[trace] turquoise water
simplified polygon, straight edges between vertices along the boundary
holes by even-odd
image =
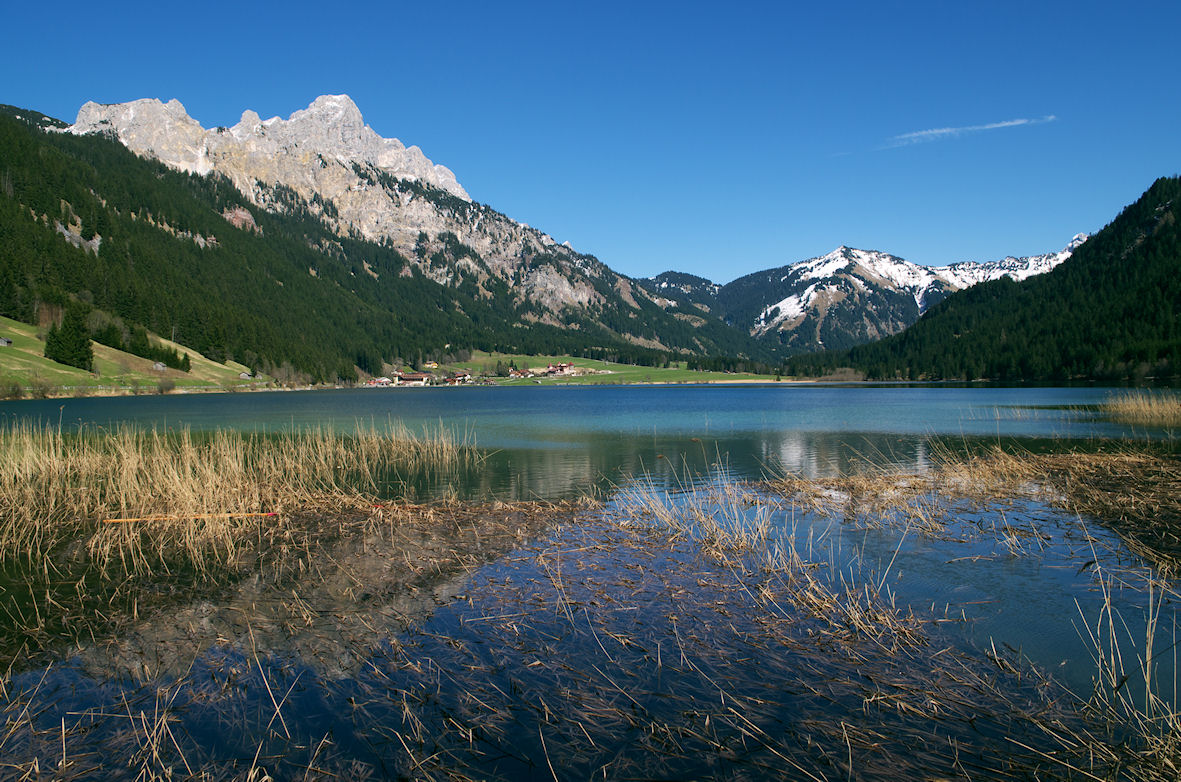
[[[1103,438],[1166,436],[1164,432],[1146,432],[1101,420],[1086,408],[1101,403],[1110,391],[1097,388],[971,388],[895,386],[770,384],[754,386],[688,386],[401,389],[372,389],[46,400],[0,403],[0,425],[28,419],[69,428],[85,425],[110,426],[128,422],[152,427],[270,431],[309,427],[331,427],[338,431],[400,423],[415,432],[443,427],[495,454],[479,474],[455,479],[452,490],[462,495],[556,498],[617,485],[638,474],[692,474],[721,462],[735,478],[754,478],[785,471],[816,477],[843,473],[868,461],[921,470],[928,464],[930,441],[1067,440],[1077,443]]]
[[[0,419],[34,418],[67,426],[83,423],[108,424],[125,421],[197,429],[227,428],[257,430],[329,424],[338,428],[397,419],[412,427],[444,422],[468,426],[486,447],[568,447],[593,434],[639,437],[650,435],[777,435],[790,441],[789,434],[875,433],[897,435],[955,434],[995,436],[1113,437],[1132,433],[1129,428],[1099,421],[1074,407],[1099,404],[1111,391],[1100,388],[973,388],[843,385],[832,386],[771,384],[746,386],[680,386],[409,389],[361,389],[208,395],[204,394],[0,402]]]
[[[549,536],[463,575],[429,615],[408,631],[359,597],[352,606],[303,594],[305,613],[287,632],[314,636],[318,657],[291,640],[215,642],[201,634],[201,620],[216,609],[207,600],[177,607],[194,636],[191,646],[122,639],[15,677],[12,692],[44,704],[35,718],[49,758],[69,726],[72,742],[141,752],[113,713],[167,709],[189,759],[242,774],[241,760],[274,752],[273,767],[299,779],[305,763],[405,774],[402,742],[425,721],[429,755],[476,777],[543,778],[552,761],[583,778],[615,761],[650,758],[632,721],[640,717],[715,736],[707,718],[721,681],[728,696],[748,698],[743,710],[784,743],[751,758],[752,768],[771,768],[786,751],[809,763],[816,724],[865,722],[904,754],[915,738],[950,731],[957,757],[1008,757],[1010,723],[970,715],[926,722],[869,710],[859,688],[811,697],[814,682],[860,681],[862,661],[837,647],[813,648],[814,616],[770,616],[742,602],[753,592],[718,591],[735,605],[691,599],[720,575],[698,565],[692,553],[600,546],[613,532],[560,525]],[[1170,440],[1173,433],[1115,425],[1095,413],[1110,391],[1096,388],[984,388],[765,385],[349,390],[7,402],[0,404],[0,426],[31,420],[68,429],[133,424],[170,429],[270,432],[321,426],[339,431],[400,425],[415,431],[445,429],[491,453],[478,469],[389,486],[390,494],[559,499],[595,491],[607,498],[606,511],[627,512],[627,486],[651,486],[673,507],[691,505],[726,479],[757,479],[787,471],[823,478],[877,464],[922,472],[936,447],[1017,442],[1032,449],[1087,448],[1115,438]],[[853,512],[818,513],[761,493],[737,512],[770,520],[772,541],[793,545],[831,586],[871,586],[898,608],[930,620],[932,645],[1034,666],[1081,696],[1089,695],[1097,675],[1091,634],[1107,624],[1129,660],[1126,693],[1143,691],[1136,664],[1152,621],[1159,625],[1154,676],[1167,701],[1175,702],[1177,636],[1174,592],[1152,604],[1145,585],[1152,567],[1131,554],[1099,519],[1081,519],[1033,500],[947,505],[943,532],[927,536],[901,524],[870,524]],[[665,776],[728,776],[713,766],[718,746],[687,733],[681,757],[655,746]],[[138,664],[161,653],[182,661],[184,672],[145,677]],[[338,638],[342,612],[360,615],[366,630],[360,639]],[[367,545],[356,572],[381,572],[382,547]],[[1019,691],[1037,683],[997,669],[1001,689]],[[746,723],[715,740],[746,749]],[[925,651],[910,663],[887,656],[873,665],[928,665]],[[705,513],[729,514],[724,501],[706,500]],[[389,692],[411,693],[416,717]],[[272,692],[282,695],[282,733]],[[1037,747],[1039,733],[1026,731],[1021,740]],[[257,599],[247,582],[239,603]],[[505,723],[503,741],[489,721]],[[844,740],[828,749],[843,758]]]

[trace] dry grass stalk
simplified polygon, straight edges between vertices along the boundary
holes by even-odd
[[[295,541],[265,569],[300,578],[301,590],[277,608],[272,630],[250,629],[250,652],[237,662],[254,674],[246,688],[237,673],[216,679],[227,723],[249,710],[258,716],[242,761],[205,761],[169,731],[182,711],[173,700],[145,696],[130,713],[153,716],[134,722],[130,756],[149,774],[179,773],[189,762],[201,777],[296,778],[312,773],[354,778],[383,771],[423,779],[505,778],[560,769],[572,776],[616,778],[797,776],[812,779],[928,777],[934,774],[970,778],[1166,778],[1179,755],[1177,722],[1147,688],[1143,722],[1127,721],[1112,732],[1106,719],[1127,709],[1120,665],[1153,666],[1151,654],[1135,661],[1111,641],[1120,623],[1109,612],[1094,622],[1105,694],[1083,713],[1022,660],[994,650],[986,661],[933,646],[925,622],[892,606],[881,589],[887,574],[859,584],[814,561],[811,552],[775,527],[786,507],[749,487],[720,482],[668,496],[651,488],[634,490],[621,504],[616,526],[581,523],[486,570],[454,596],[455,617],[390,641],[390,649],[375,654],[368,645],[374,631],[362,620],[352,641],[368,654],[345,703],[330,684],[320,683],[327,703],[352,716],[352,744],[385,753],[380,766],[333,754],[318,735],[302,734],[285,701],[300,676],[263,662],[253,643],[267,632],[294,638],[300,625],[336,638],[353,615],[340,606],[368,602],[388,564],[389,539],[370,541],[368,533],[440,525],[457,538],[468,527],[463,505],[379,507],[358,523],[359,545],[382,554],[331,579],[323,595],[313,585],[341,560],[338,549],[313,553]],[[909,530],[946,511],[925,477],[859,476],[843,484],[794,485],[804,507],[860,508],[849,518],[863,524],[873,508],[906,516]],[[404,555],[409,587],[432,590],[445,553],[409,536]],[[1044,478],[1007,458],[996,458],[994,487]],[[491,536],[472,525],[470,539],[482,556]],[[1143,757],[1115,740],[1129,737],[1143,741]],[[21,723],[17,748],[32,729]]]
[[[895,610],[879,594],[884,578],[877,584],[856,585],[844,577],[825,576],[811,559],[811,555],[798,549],[795,534],[772,536],[772,519],[777,507],[766,496],[731,482],[722,482],[669,495],[647,487],[629,490],[620,503],[622,522],[627,525],[642,519],[670,532],[674,538],[690,539],[701,547],[701,551],[727,567],[746,576],[773,574],[790,596],[793,610],[803,609],[836,628],[848,630],[886,646],[906,645],[919,642],[914,617]],[[773,609],[780,609],[764,595],[758,600]],[[819,492],[804,490],[810,505]]]
[[[1125,447],[1106,452],[1075,452],[1042,454],[1006,451],[996,447],[978,455],[962,456],[943,451],[937,455],[938,466],[929,480],[944,493],[966,495],[979,501],[1031,496],[1080,515],[1100,519],[1111,526],[1132,550],[1152,562],[1166,575],[1181,573],[1181,459],[1177,455],[1142,447]]]
[[[1181,396],[1168,392],[1154,392],[1143,390],[1132,390],[1108,396],[1102,405],[1101,411],[1115,421],[1138,426],[1171,428],[1181,426]]]
[[[1181,463],[1175,457],[1127,450],[1110,453],[1031,454],[1006,452],[998,448],[965,457],[939,452],[935,470],[925,475],[899,475],[878,471],[813,482],[795,475],[773,481],[769,486],[817,513],[842,512],[847,524],[891,523],[883,517],[901,518],[905,529],[936,535],[944,528],[938,519],[953,510],[958,499],[982,504],[1032,497],[1113,522],[1125,539],[1157,565],[1157,573],[1174,573],[1181,540]],[[1156,654],[1177,647],[1156,639],[1162,605],[1181,600],[1165,577],[1145,571],[1148,604],[1145,637],[1128,638],[1128,625],[1112,609],[1110,578],[1096,565],[1096,573],[1108,597],[1104,613],[1083,623],[1096,663],[1096,691],[1083,697],[1082,708],[1110,733],[1138,746],[1126,776],[1133,779],[1172,779],[1181,767],[1181,714],[1175,709],[1176,690],[1166,699],[1156,679]],[[781,579],[780,597],[772,599],[766,586],[759,594],[766,605],[782,615],[802,609],[828,622],[835,631],[844,628],[894,654],[925,642],[921,620],[897,612],[879,593],[883,582],[856,587],[842,578],[818,575],[796,548],[796,535],[777,535],[763,557],[764,569]],[[768,519],[759,512],[760,497],[747,492],[741,505],[717,501],[742,493],[731,487],[714,487],[708,493],[701,490],[669,496],[649,491],[631,498],[645,519],[702,543],[705,553],[752,578],[747,555],[768,542]],[[1068,752],[1047,754],[1022,744],[1022,748],[1058,765],[1062,774],[1089,777],[1100,768],[1116,768],[1129,763],[1129,756],[1105,751],[1106,740],[1047,721],[1045,729],[1055,742],[1090,753],[1094,765],[1073,765]],[[1002,512],[994,531],[1014,554],[1028,555],[1036,552],[1027,538],[1040,545],[1042,534],[1008,522]],[[990,657],[1001,670],[1018,673],[1012,662],[994,651]],[[741,529],[744,512],[751,528]],[[1098,559],[1093,550],[1086,568]]]
[[[1104,452],[1060,452],[1044,454],[993,447],[966,455],[940,445],[931,450],[932,470],[919,474],[899,474],[885,470],[870,470],[834,478],[810,479],[789,474],[765,482],[762,487],[816,512],[841,516],[865,526],[892,525],[939,537],[947,533],[949,516],[961,500],[978,505],[1004,503],[1023,498],[1033,499],[1109,523],[1136,553],[1150,560],[1165,573],[1181,573],[1181,458],[1163,449],[1137,445]],[[1017,553],[1021,553],[1021,539],[1037,532],[1003,525],[993,530]]]
[[[169,558],[202,571],[234,559],[248,533],[255,532],[259,522],[244,514],[284,511],[317,503],[379,493],[390,475],[428,469],[451,469],[479,458],[472,448],[457,442],[442,428],[420,438],[397,426],[342,435],[325,429],[269,435],[220,431],[201,437],[186,431],[170,433],[126,427],[69,434],[55,428],[23,423],[0,433],[0,526],[0,562],[20,561],[35,568],[68,541],[84,538],[90,558],[104,567],[118,563],[130,573]],[[162,516],[173,517],[150,525],[135,524],[99,526],[100,518]]]

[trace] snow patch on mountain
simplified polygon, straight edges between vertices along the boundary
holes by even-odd
[[[1059,252],[1035,256],[1017,258],[1010,256],[1002,260],[988,263],[982,263],[969,261],[951,264],[938,270],[939,276],[957,288],[965,288],[983,281],[994,280],[1006,276],[1018,281],[1049,271],[1067,259],[1088,238],[1087,234],[1080,233],[1075,235],[1069,244]]]
[[[947,293],[1006,276],[1019,281],[1049,271],[1067,259],[1087,238],[1087,234],[1077,234],[1065,248],[1055,253],[1018,258],[1010,257],[994,262],[960,262],[941,267],[921,266],[890,254],[841,246],[828,254],[789,265],[780,277],[780,283],[804,287],[763,309],[751,325],[751,334],[760,336],[774,330],[793,328],[820,299],[841,295],[849,284],[862,291],[874,286],[907,294],[913,298],[921,313]]]

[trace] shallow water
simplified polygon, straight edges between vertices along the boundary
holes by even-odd
[[[664,534],[645,537],[649,518],[622,529],[592,518],[557,527],[531,543],[423,586],[399,585],[397,599],[377,588],[388,547],[368,540],[332,551],[317,582],[310,573],[282,594],[254,591],[264,574],[215,601],[181,599],[132,623],[121,636],[85,642],[48,667],[16,667],[0,703],[7,718],[29,717],[31,730],[10,733],[1,747],[6,755],[52,765],[63,745],[70,775],[134,778],[142,770],[205,768],[214,776],[244,776],[254,764],[281,778],[302,778],[311,767],[358,778],[445,776],[453,770],[479,777],[534,778],[608,776],[759,777],[799,767],[822,778],[889,778],[905,771],[997,776],[1037,767],[1036,776],[1053,777],[1061,770],[1015,750],[1006,735],[1054,752],[1029,715],[1054,715],[1053,698],[1091,694],[1097,677],[1092,632],[1115,634],[1130,674],[1120,692],[1141,703],[1144,682],[1136,673],[1149,625],[1148,568],[1096,519],[1079,519],[1031,499],[978,505],[924,497],[921,512],[942,519],[934,534],[922,534],[903,517],[869,518],[837,497],[824,513],[733,484],[787,471],[817,477],[850,474],[871,465],[925,472],[933,448],[1015,440],[1034,450],[1087,445],[1108,438],[1171,438],[1098,420],[1093,410],[1106,390],[769,385],[764,387],[568,388],[373,390],[21,402],[0,404],[2,421],[35,420],[71,427],[133,423],[173,428],[269,431],[328,425],[340,431],[394,421],[420,431],[442,426],[492,452],[482,466],[461,472],[388,477],[388,496],[555,499],[598,493],[606,516],[634,513],[633,490],[649,489],[671,507],[768,525],[770,543],[799,552],[814,577],[836,590],[849,587],[920,621],[923,641],[915,648],[891,630],[876,640],[792,603],[792,588],[748,563],[739,569],[704,558],[692,533],[671,545]],[[1176,605],[1171,594],[1152,608],[1157,626],[1155,682],[1175,703]],[[262,600],[282,606],[263,618]]]
[[[761,521],[769,528],[768,546],[797,552],[803,560],[821,566],[830,582],[868,585],[891,605],[935,622],[946,631],[945,639],[963,649],[1008,650],[1038,666],[1081,697],[1091,694],[1095,681],[1096,626],[1109,615],[1117,618],[1116,639],[1128,654],[1143,656],[1149,617],[1148,579],[1159,578],[1151,564],[1128,552],[1120,538],[1095,519],[1082,518],[1032,499],[996,500],[983,503],[920,494],[899,510],[882,514],[853,508],[848,497],[837,496],[821,514],[787,498],[702,484],[689,490],[666,495],[669,508],[680,509],[692,526],[692,512],[701,507],[708,516],[738,519],[739,526],[751,527]],[[1153,609],[1157,629],[1154,690],[1174,701],[1178,606],[1172,593]],[[1142,695],[1144,682],[1134,658],[1127,661],[1130,689]],[[937,522],[924,530],[915,521],[912,513]],[[624,491],[624,506],[636,505]],[[1176,584],[1165,579],[1159,583],[1175,590]]]
[[[1099,730],[1104,741],[1119,738],[1058,707],[1065,693],[1032,673],[1035,667],[1087,695],[1091,683],[1086,646],[1068,644],[1072,614],[1087,616],[1106,604],[1093,570],[1074,567],[1081,531],[1059,514],[1036,505],[1008,506],[1007,517],[1036,517],[1043,544],[1017,553],[982,531],[994,509],[955,515],[947,540],[934,540],[893,528],[865,529],[856,518],[812,513],[745,495],[742,507],[771,521],[772,541],[790,538],[820,566],[811,575],[834,587],[882,586],[868,607],[893,600],[917,636],[885,625],[870,636],[823,607],[796,600],[796,588],[774,573],[704,556],[691,536],[674,543],[638,516],[623,527],[584,517],[452,580],[408,625],[404,612],[364,599],[352,611],[339,595],[352,580],[374,591],[387,549],[369,542],[333,556],[322,578],[305,578],[287,631],[249,607],[264,597],[247,587],[240,597],[241,622],[205,627],[213,605],[143,619],[164,627],[82,649],[59,664],[17,675],[8,685],[7,717],[31,713],[31,728],[3,746],[10,758],[40,757],[48,768],[63,749],[69,772],[131,779],[144,770],[198,768],[215,777],[245,777],[251,768],[263,768],[276,779],[302,779],[312,769],[353,778],[434,778],[460,774],[483,778],[758,778],[806,772],[820,778],[891,778],[958,772],[985,777],[1070,777],[1037,753],[1064,753],[1039,726],[1050,719],[1073,730]],[[1027,618],[1050,643],[1049,657],[1012,618],[1011,609],[1047,591],[1055,596]],[[1133,635],[1137,632],[1137,596],[1120,593],[1112,601]],[[680,493],[666,501],[706,507],[693,494]],[[1085,543],[1087,552],[1118,544],[1101,536]],[[633,504],[602,510],[631,518]],[[979,653],[982,638],[1004,666]],[[935,599],[948,605],[931,612],[922,604]],[[905,617],[909,606],[921,617],[913,625]]]

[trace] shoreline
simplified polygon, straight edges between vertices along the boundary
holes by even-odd
[[[86,393],[59,393],[60,388],[41,396],[26,394],[18,398],[0,399],[0,403],[15,402],[97,398],[148,397],[205,394],[243,394],[273,392],[307,392],[337,390],[367,390],[380,391],[421,389],[436,390],[459,388],[499,388],[566,387],[695,386],[714,385],[720,386],[743,385],[806,385],[826,383],[859,383],[868,381],[841,381],[784,379],[777,381],[773,379],[743,378],[731,380],[717,379],[708,380],[589,382],[584,383],[555,381],[532,383],[513,382],[471,383],[455,386],[446,385],[391,387],[371,387],[363,384],[349,385],[326,384],[297,386],[270,385],[263,387],[234,388],[203,386],[178,387],[167,392],[143,391],[136,392],[129,387],[113,388],[87,388]]]
[[[373,387],[363,384],[347,385],[325,384],[293,386],[275,385],[244,387],[184,386],[164,392],[141,390],[137,392],[130,387],[96,389],[88,387],[86,393],[58,393],[59,388],[45,395],[27,395],[0,399],[0,403],[99,398],[146,397],[196,395],[224,395],[276,392],[312,392],[338,390],[400,391],[405,390],[448,390],[462,388],[598,387],[605,388],[635,387],[718,386],[835,386],[900,387],[1061,388],[1094,387],[1118,389],[1142,388],[1119,383],[1079,382],[1055,383],[1003,383],[985,380],[964,381],[960,380],[919,381],[909,380],[859,380],[828,378],[747,378],[716,378],[697,380],[656,380],[642,381],[628,380],[597,382],[571,382],[567,379],[532,382],[513,381],[451,385]]]

